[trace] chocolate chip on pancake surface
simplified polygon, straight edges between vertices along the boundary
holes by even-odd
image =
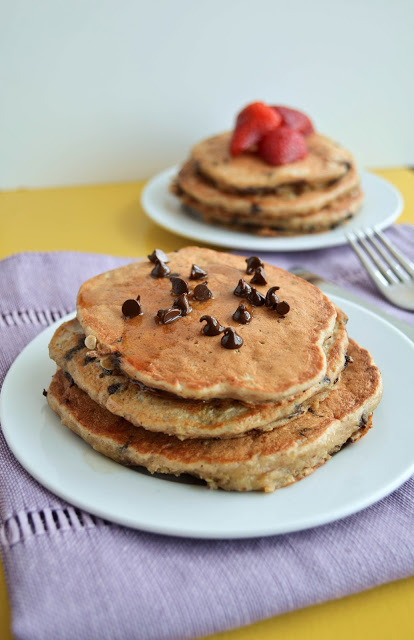
[[[168,391],[187,398],[209,399],[214,398],[231,398],[253,403],[276,402],[305,390],[322,380],[326,370],[326,355],[323,348],[324,341],[332,332],[336,319],[336,310],[333,304],[314,286],[276,267],[265,265],[268,282],[280,286],[292,309],[284,322],[278,324],[264,306],[256,313],[255,322],[237,328],[244,342],[241,351],[226,350],[212,341],[201,359],[198,342],[200,317],[207,313],[221,319],[230,318],[234,312],[234,286],[245,273],[245,261],[241,257],[194,247],[188,247],[169,255],[171,272],[190,273],[192,264],[201,264],[208,273],[208,286],[215,298],[194,303],[192,313],[167,326],[156,325],[153,319],[159,309],[165,308],[171,301],[170,282],[168,278],[151,278],[147,261],[134,263],[88,280],[80,288],[77,304],[78,318],[86,335],[93,333],[101,345],[110,351],[119,350],[122,354],[121,369],[128,376],[149,386]],[[125,322],[119,314],[119,308],[135,291],[139,291],[146,314]],[[121,335],[123,342],[114,345]]]

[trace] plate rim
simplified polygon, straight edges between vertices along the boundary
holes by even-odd
[[[128,515],[117,517],[91,504],[81,495],[73,498],[70,488],[65,491],[56,490],[52,480],[45,479],[41,470],[33,469],[31,464],[27,465],[25,452],[18,451],[4,421],[4,410],[5,396],[8,392],[8,387],[13,381],[13,374],[16,366],[28,356],[28,352],[34,343],[40,342],[63,322],[75,316],[74,312],[51,324],[33,338],[16,357],[5,377],[3,386],[0,396],[0,417],[4,437],[12,453],[26,471],[44,487],[63,500],[85,511],[112,522],[135,529],[158,534],[175,536],[184,538],[216,540],[221,539],[244,539],[286,534],[317,527],[348,517],[361,511],[382,499],[400,487],[414,472],[414,457],[411,463],[395,475],[394,479],[358,501],[357,506],[353,502],[346,507],[337,506],[330,511],[317,517],[311,516],[301,520],[301,524],[294,526],[275,526],[275,522],[267,525],[260,524],[258,531],[254,528],[236,532],[230,531],[202,532],[199,528],[186,524],[185,529],[180,525],[165,525],[157,523],[156,527],[150,524],[141,522],[137,523],[135,518],[131,519]],[[330,297],[338,304],[353,307],[374,318],[389,331],[396,333],[409,347],[414,353],[414,344],[406,335],[391,323],[363,306],[336,295]],[[253,492],[249,494],[239,494],[244,496],[255,495],[262,499],[266,499],[266,494]],[[98,456],[102,455],[90,448],[92,452]],[[204,487],[197,487],[204,490]]]
[[[165,220],[164,215],[169,213],[167,207],[161,216],[153,209],[151,199],[161,184],[166,194],[168,194],[168,185],[173,177],[180,170],[180,165],[173,165],[159,172],[148,180],[141,193],[140,202],[143,210],[150,219],[163,229],[192,241],[197,241],[235,250],[254,250],[266,252],[280,252],[309,251],[330,248],[347,244],[345,232],[332,238],[331,231],[314,234],[305,234],[289,237],[262,238],[256,235],[225,229],[226,234],[231,234],[231,238],[236,242],[235,247],[229,242],[223,241],[220,236],[221,227],[216,227],[195,219],[191,221],[201,225],[200,234],[186,232],[186,228],[180,228],[176,225],[170,224]],[[360,170],[359,174],[362,180],[371,180],[385,188],[396,198],[395,211],[374,224],[378,229],[383,230],[392,224],[400,215],[404,206],[404,200],[400,191],[388,180],[368,170]],[[350,230],[356,227],[351,225],[355,218],[347,225],[339,228],[334,231]],[[296,244],[296,240],[316,241],[309,244]],[[203,230],[208,233],[207,241],[202,234]],[[317,241],[331,238],[329,242],[319,242]],[[216,233],[217,237],[213,238],[210,233]],[[246,235],[246,241],[242,240]]]

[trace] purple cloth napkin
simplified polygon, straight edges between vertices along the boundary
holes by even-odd
[[[412,478],[386,499],[360,513],[329,525],[297,533],[258,539],[231,541],[202,541],[174,538],[140,532],[108,523],[72,507],[43,488],[26,473],[10,452],[0,431],[0,541],[12,612],[12,628],[16,640],[65,640],[168,640],[192,638],[248,624],[260,619],[343,596],[414,574],[414,483]],[[81,282],[95,274],[128,263],[127,259],[75,253],[29,253],[10,257],[0,262],[0,384],[16,355],[43,328],[74,308],[76,292]],[[270,260],[282,266],[301,264],[369,298],[380,306],[387,306],[378,296],[350,250],[345,247],[310,253],[272,255]],[[404,225],[388,230],[389,237],[414,260],[414,228]],[[389,308],[391,312],[414,323],[414,315]]]

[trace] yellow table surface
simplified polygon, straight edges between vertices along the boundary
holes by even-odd
[[[20,251],[75,250],[127,256],[145,255],[156,246],[168,251],[188,244],[188,240],[159,228],[146,217],[139,204],[143,182],[33,190],[22,190],[0,193],[0,258]],[[283,640],[323,640],[327,639],[378,640],[394,639],[402,640],[414,638],[414,577],[382,586],[363,593],[280,616],[241,629],[210,636],[210,640],[272,640],[277,637]],[[393,183],[402,192],[405,202],[404,210],[398,221],[414,223],[414,172],[409,169],[382,169],[374,172]],[[12,640],[10,630],[10,615],[5,582],[0,565],[0,640]]]

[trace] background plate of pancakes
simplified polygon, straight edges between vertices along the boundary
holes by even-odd
[[[360,171],[361,187],[364,194],[364,201],[362,207],[348,223],[331,230],[320,233],[311,233],[299,235],[285,235],[269,237],[263,237],[254,233],[236,230],[204,221],[198,215],[183,207],[179,199],[169,191],[172,182],[179,171],[180,167],[176,166],[165,170],[150,180],[143,191],[141,200],[143,208],[149,217],[160,226],[172,232],[190,239],[223,247],[256,251],[287,251],[308,250],[342,245],[347,243],[346,235],[351,229],[376,225],[379,229],[387,228],[399,215],[403,206],[403,201],[399,192],[387,181],[369,172]]]
[[[361,440],[343,449],[315,473],[301,481],[269,494],[258,492],[241,493],[209,490],[203,485],[182,483],[122,466],[96,452],[80,438],[61,426],[59,418],[49,408],[41,390],[48,386],[56,366],[48,357],[48,344],[61,320],[48,328],[31,342],[16,359],[5,380],[1,397],[1,418],[4,434],[11,449],[24,468],[43,485],[59,496],[80,508],[119,524],[157,533],[198,538],[243,538],[284,533],[325,524],[359,511],[384,497],[404,482],[414,471],[414,433],[411,422],[411,399],[407,390],[414,388],[414,374],[411,364],[414,345],[399,331],[376,315],[345,300],[331,297],[349,316],[349,329],[352,336],[370,350],[383,375],[384,391],[382,400],[375,413],[374,428]]]

